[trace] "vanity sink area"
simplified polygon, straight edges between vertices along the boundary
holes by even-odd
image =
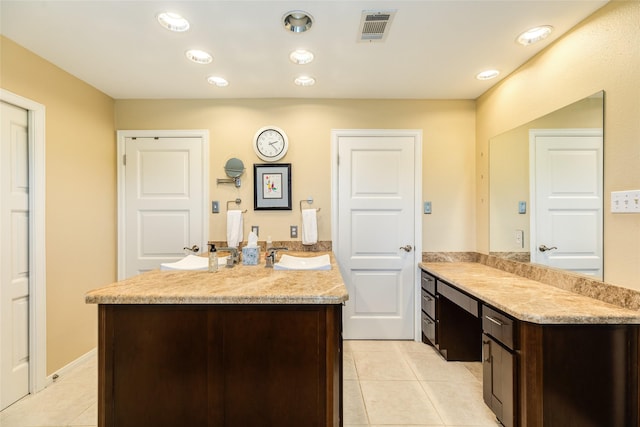
[[[331,270],[331,264],[329,255],[327,254],[316,256],[305,257],[283,254],[278,262],[273,265],[273,270]]]
[[[264,259],[257,265],[236,265],[232,268],[221,267],[217,272],[180,270],[168,271],[154,270],[87,292],[85,302],[98,305],[99,327],[99,371],[98,426],[181,425],[211,425],[222,426],[263,425],[298,426],[303,425],[340,426],[342,417],[342,305],[349,297],[334,256],[330,253],[291,253],[295,267],[303,266],[298,259],[311,260],[312,267],[327,268],[323,260],[329,259],[329,269],[285,271],[265,267]],[[247,412],[247,402],[251,402],[251,410]]]
[[[161,271],[206,271],[208,268],[208,258],[200,256],[194,255],[187,255],[187,256],[175,262],[171,263],[163,263],[159,266]],[[221,267],[227,264],[227,257],[218,257],[218,265]]]

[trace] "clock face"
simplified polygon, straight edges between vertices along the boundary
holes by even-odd
[[[276,161],[284,157],[288,149],[288,140],[286,134],[279,128],[272,126],[260,128],[254,137],[254,149],[257,155],[263,160],[269,162]]]

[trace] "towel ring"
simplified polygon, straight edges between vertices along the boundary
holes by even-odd
[[[300,209],[302,212],[303,206],[302,207],[303,202],[305,202],[309,204],[309,205],[313,203],[313,199],[311,198],[307,198],[309,199],[300,200]],[[316,212],[318,212],[322,209],[320,208],[315,208]]]
[[[237,205],[239,205],[241,203],[241,199],[239,198],[234,199],[236,200],[230,200],[226,202],[227,210],[228,211],[230,210],[229,205],[229,203],[234,203]],[[247,211],[246,209],[242,211],[242,213],[246,213]]]

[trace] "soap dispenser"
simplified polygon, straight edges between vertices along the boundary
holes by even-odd
[[[210,242],[208,242],[209,248],[208,267],[208,271],[211,272],[217,272],[218,270],[218,261],[217,250],[214,243]]]

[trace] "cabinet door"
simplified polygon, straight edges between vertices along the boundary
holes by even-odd
[[[514,420],[514,404],[515,400],[514,391],[514,355],[505,349],[492,339],[483,333],[483,397],[485,402],[492,410],[500,422],[506,427],[512,427],[515,425]]]

